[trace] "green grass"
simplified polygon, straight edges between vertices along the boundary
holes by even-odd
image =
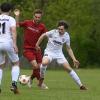
[[[30,90],[27,86],[23,86],[19,84],[18,85],[18,86],[20,90],[20,94],[18,95],[14,95],[10,90],[10,79],[11,81],[10,75],[10,71],[9,69],[5,69],[2,83],[2,93],[0,95],[0,100],[100,100],[100,69],[82,69],[76,70],[76,71],[80,77],[82,82],[89,88],[87,91],[80,91],[79,88],[68,74],[64,71],[57,71],[59,70],[53,71],[47,71],[46,76],[45,83],[48,85],[49,89],[50,90],[40,90],[37,86],[37,81],[35,80],[34,79],[33,86]],[[23,74],[28,74],[28,76],[31,72],[31,70],[21,70],[22,75]]]

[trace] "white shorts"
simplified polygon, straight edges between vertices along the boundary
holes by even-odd
[[[49,57],[47,58],[51,61],[50,62],[53,60],[56,60],[58,64],[68,63],[68,62],[63,53],[62,52],[60,53],[56,53],[48,51],[47,50],[44,54],[44,57]]]
[[[5,63],[5,55],[7,54],[11,61],[11,62],[15,62],[19,61],[18,53],[17,55],[15,52],[13,46],[13,42],[12,41],[9,41],[5,42],[0,42],[0,65]]]

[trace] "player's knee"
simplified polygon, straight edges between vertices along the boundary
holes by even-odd
[[[33,67],[33,69],[35,69],[39,68],[39,67],[36,61],[34,60],[32,61],[31,62],[31,63]]]
[[[70,67],[66,67],[65,69],[69,74],[72,70],[72,68]]]
[[[13,67],[14,65],[18,65],[19,67],[19,61],[15,61],[17,62],[12,62]]]
[[[32,63],[33,69],[38,69],[39,67],[37,63]]]
[[[46,66],[47,65],[48,65],[50,61],[49,60],[47,57],[43,57],[42,61],[42,65]]]
[[[42,61],[42,65],[44,66],[48,65],[49,62],[47,61]]]
[[[34,67],[33,65],[34,69],[38,69],[38,65],[34,65]]]

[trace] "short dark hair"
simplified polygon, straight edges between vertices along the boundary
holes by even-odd
[[[68,24],[65,20],[61,20],[59,21],[57,26],[59,27],[60,26],[64,26],[65,29],[68,29],[69,25]]]
[[[0,6],[1,11],[4,12],[8,12],[13,9],[14,6],[10,3],[6,2],[7,3],[2,3]]]
[[[34,12],[34,14],[43,14],[43,11],[40,9],[36,9]]]

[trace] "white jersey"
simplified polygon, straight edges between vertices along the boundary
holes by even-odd
[[[60,35],[57,29],[56,29],[46,32],[46,34],[48,37],[48,41],[47,46],[45,50],[45,52],[48,52],[49,51],[57,54],[58,52],[58,54],[61,53],[62,53],[62,48],[64,43],[66,43],[67,46],[70,46],[70,37],[68,33],[66,32],[65,31],[64,35]]]
[[[0,16],[0,42],[3,42],[8,41],[12,39],[11,30],[10,30],[12,26],[16,26],[16,22],[14,18],[10,16],[2,14]]]

